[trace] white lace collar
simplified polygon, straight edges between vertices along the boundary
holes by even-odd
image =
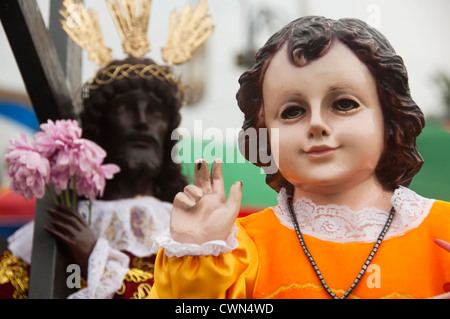
[[[322,240],[342,243],[355,242],[375,242],[388,218],[389,212],[376,208],[367,208],[357,211],[352,211],[348,206],[326,205],[317,205],[307,198],[299,198],[293,205],[294,210],[302,233],[315,237]],[[391,203],[395,207],[396,211],[393,221],[385,237],[385,239],[401,235],[419,226],[428,214],[434,201],[420,196],[410,189],[403,187],[399,187],[395,192],[391,199]],[[288,206],[286,190],[283,187],[278,194],[278,206],[272,208],[275,214],[282,224],[290,229],[294,229]]]
[[[130,252],[139,257],[144,257],[154,254],[158,249],[151,239],[154,235],[160,234],[169,228],[171,208],[172,204],[153,197],[144,196],[138,198],[107,201],[97,200],[92,203],[91,214],[91,227],[98,238],[105,238],[111,247],[120,250],[124,250]],[[23,226],[8,238],[8,248],[12,251],[14,255],[21,258],[29,264],[31,263],[31,259],[34,227],[34,221],[32,221]],[[80,201],[78,207],[80,212],[87,220],[89,213],[89,201]]]
[[[154,254],[156,250],[151,239],[153,235],[159,234],[169,228],[171,208],[172,204],[160,200],[154,197],[144,196],[138,198],[109,201],[96,200],[92,203],[91,214],[91,227],[96,235],[106,239],[111,247],[120,250],[128,251],[139,257],[142,257]],[[89,212],[89,205],[87,201],[80,201],[78,208],[80,213],[87,219]]]

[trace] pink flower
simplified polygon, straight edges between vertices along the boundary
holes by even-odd
[[[26,199],[31,199],[35,197],[42,198],[45,193],[45,186],[49,179],[50,168],[48,159],[42,156],[31,147],[28,143],[25,135],[22,133],[20,141],[10,141],[12,146],[8,147],[9,153],[5,155],[6,162],[10,164],[8,171],[8,176],[12,179],[9,188]]]
[[[35,134],[35,139],[34,146],[39,153],[48,158],[55,154],[53,153],[62,149],[70,149],[74,143],[81,138],[82,131],[76,120],[58,120],[55,122],[48,120],[48,122],[40,125],[42,131]]]
[[[41,154],[49,159],[51,170],[49,183],[53,186],[56,193],[61,194],[68,186],[72,187],[73,177],[77,175],[81,181],[86,173],[91,170],[93,166],[101,164],[106,156],[106,152],[99,146],[91,141],[81,138],[82,132],[78,125],[78,122],[74,120],[58,120],[54,122],[50,120],[45,124],[41,124],[42,131],[35,134],[35,139],[34,146]]]
[[[112,179],[114,174],[120,171],[119,166],[112,164],[102,165],[107,153],[94,142],[81,138],[82,132],[76,120],[58,120],[54,122],[50,120],[41,126],[42,131],[35,134],[35,140],[32,146],[28,145],[24,134],[21,141],[11,141],[12,146],[5,158],[11,165],[9,169],[9,176],[12,180],[11,187],[26,198],[36,197],[41,198],[45,192],[45,186],[52,186],[56,194],[60,194],[68,188],[73,188],[74,180],[77,194],[93,200],[98,196],[102,196],[105,188],[106,179]]]
[[[71,177],[75,174],[78,168],[78,155],[80,148],[82,131],[76,120],[58,120],[54,122],[50,120],[40,126],[42,131],[35,134],[35,139],[34,146],[36,150],[44,156],[48,158],[51,167],[50,184],[54,186],[55,192],[59,194],[66,189]]]
[[[94,200],[98,196],[102,197],[105,187],[106,183],[105,179],[112,179],[114,174],[118,173],[120,169],[117,165],[113,164],[108,164],[104,165],[100,165],[92,166],[90,170],[82,174],[76,178],[76,189],[79,195],[85,196],[87,199]]]
[[[102,197],[106,183],[105,179],[112,179],[113,175],[121,169],[114,164],[102,165],[103,161],[106,156],[106,152],[99,146],[91,141],[84,139],[80,139],[76,149],[74,149],[73,158],[75,165],[75,174],[71,172],[71,176],[75,175],[77,194],[93,200],[98,196]],[[73,184],[71,183],[68,185],[73,189]]]
[[[86,172],[90,167],[102,164],[106,156],[106,152],[97,144],[89,140],[85,139],[80,139],[80,150],[78,160],[78,167],[82,172]]]
[[[113,178],[113,175],[120,172],[120,167],[114,164],[106,164],[101,166],[102,168],[103,177],[109,180]]]

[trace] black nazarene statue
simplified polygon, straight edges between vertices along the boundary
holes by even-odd
[[[172,73],[171,65],[187,62],[191,57],[192,52],[207,40],[213,29],[205,0],[193,10],[188,6],[181,14],[172,14],[168,42],[162,51],[164,59],[168,65],[158,65],[152,59],[143,57],[149,50],[149,42],[146,35],[149,21],[150,0],[142,1],[138,16],[135,0],[122,1],[122,8],[117,1],[106,1],[123,41],[123,47],[129,58],[118,61],[111,58],[111,50],[104,46],[96,15],[85,10],[82,4],[76,4],[71,0],[65,0],[61,12],[64,18],[63,27],[74,41],[89,52],[89,57],[102,67],[96,74],[93,80],[83,86],[83,110],[81,114],[83,137],[96,142],[107,152],[106,163],[116,163],[122,170],[107,182],[103,197],[89,204],[88,200],[80,200],[77,211],[64,207],[48,210],[53,221],[46,228],[56,239],[72,261],[80,267],[82,278],[82,287],[69,298],[147,298],[153,284],[153,267],[156,250],[151,237],[169,228],[169,217],[174,196],[188,184],[181,172],[181,166],[172,160],[171,153],[177,141],[171,140],[171,132],[180,125],[181,117],[179,112],[183,102],[183,86]],[[29,271],[34,224],[30,223],[21,228],[9,238],[9,247],[0,257],[0,298],[27,298]],[[68,26],[68,8],[77,5],[81,24],[74,26]],[[175,39],[174,35],[181,35],[185,43]]]

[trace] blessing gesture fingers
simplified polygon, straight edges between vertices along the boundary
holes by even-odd
[[[174,240],[181,243],[202,244],[209,241],[218,240],[226,240],[231,231],[239,212],[242,195],[242,182],[237,182],[231,186],[228,199],[226,199],[222,172],[222,164],[220,160],[216,160],[213,162],[210,176],[208,165],[204,160],[195,163],[194,184],[186,186],[183,192],[178,193],[174,199],[171,217],[170,226],[171,235]]]

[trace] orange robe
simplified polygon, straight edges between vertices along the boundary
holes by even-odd
[[[238,220],[238,248],[229,253],[213,256],[166,257],[163,248],[159,251],[155,266],[155,284],[151,293],[152,298],[331,298],[322,286],[308,259],[304,253],[294,230],[282,225],[270,207],[260,212]],[[445,293],[444,285],[450,281],[450,253],[438,246],[433,240],[438,239],[450,242],[450,203],[435,201],[428,214],[418,227],[412,229],[401,235],[388,238],[383,241],[370,266],[348,298],[428,298]],[[304,234],[305,242],[328,285],[338,297],[342,296],[352,284],[373,247],[374,242],[368,243],[359,242],[341,243],[322,240]]]

